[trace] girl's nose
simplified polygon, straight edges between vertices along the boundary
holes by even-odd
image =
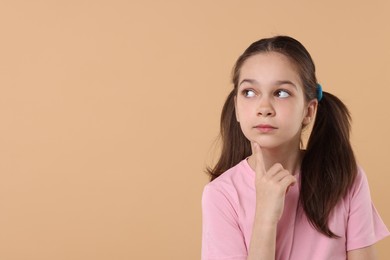
[[[267,117],[272,116],[276,113],[275,112],[272,105],[267,98],[263,97],[264,98],[261,98],[259,105],[257,109],[257,114],[258,116]]]

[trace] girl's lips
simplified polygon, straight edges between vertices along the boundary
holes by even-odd
[[[267,133],[277,129],[277,128],[271,125],[263,124],[261,124],[254,127],[260,131],[260,132]]]

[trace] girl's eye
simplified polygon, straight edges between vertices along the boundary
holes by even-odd
[[[279,90],[277,91],[276,91],[275,95],[280,98],[286,98],[290,96],[290,95],[287,91],[283,90]]]
[[[252,90],[244,90],[243,93],[245,97],[252,97],[256,96],[256,93]]]

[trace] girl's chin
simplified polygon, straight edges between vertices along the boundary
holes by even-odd
[[[282,143],[278,142],[271,142],[268,140],[261,140],[259,141],[252,141],[251,143],[257,142],[259,145],[261,149],[266,150],[273,150],[284,149],[288,147],[289,146],[285,144],[283,145]]]
[[[270,138],[258,138],[256,139],[250,139],[251,144],[253,145],[255,143],[259,144],[261,148],[274,148],[280,145],[280,143],[279,142],[275,142],[275,140],[271,140]]]

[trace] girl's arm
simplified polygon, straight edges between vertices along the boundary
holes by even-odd
[[[275,259],[276,235],[277,224],[281,217],[283,212],[284,206],[285,195],[289,186],[293,185],[296,181],[296,178],[283,168],[281,164],[275,164],[267,171],[265,170],[263,156],[259,145],[255,143],[254,146],[255,168],[256,176],[255,180],[256,194],[256,209],[251,241],[248,254],[248,260],[271,260]]]
[[[376,253],[374,246],[369,246],[364,248],[348,251],[347,255],[347,259],[350,260],[377,260]]]
[[[268,260],[275,259],[275,255],[276,233],[276,229],[277,225],[262,223],[255,217],[255,220],[252,233],[251,241],[249,249],[248,256],[247,260],[254,260],[261,259]],[[257,213],[260,210],[256,210]]]

